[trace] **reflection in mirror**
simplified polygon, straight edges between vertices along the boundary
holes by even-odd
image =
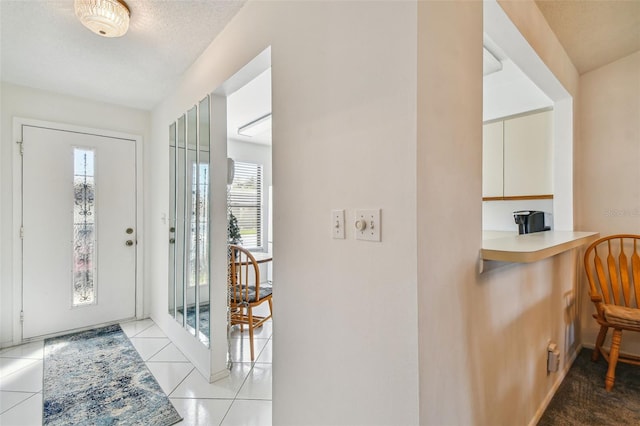
[[[169,155],[170,161],[169,166],[170,174],[169,231],[169,264],[168,287],[169,314],[175,318],[176,314],[176,233],[176,163],[177,159],[176,154],[176,122],[170,125],[169,133],[170,147]]]
[[[198,225],[197,230],[198,252],[199,300],[198,326],[201,340],[208,345],[210,333],[209,320],[210,272],[209,251],[209,230],[210,198],[209,194],[210,186],[209,166],[210,162],[210,119],[209,96],[199,103],[198,113],[199,133],[199,154],[197,171],[198,177]]]
[[[169,313],[191,334],[195,336],[205,345],[209,346],[209,282],[210,278],[208,229],[209,217],[209,169],[210,113],[208,96],[170,126],[170,181],[169,278],[168,282],[169,300]]]

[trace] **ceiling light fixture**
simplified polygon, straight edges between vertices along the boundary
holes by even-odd
[[[123,1],[117,0],[75,0],[74,4],[75,14],[82,24],[96,34],[106,37],[119,37],[125,34],[128,30],[130,18],[130,12],[128,7]]]
[[[238,128],[238,134],[244,136],[253,137],[266,131],[271,129],[271,113],[269,113],[245,125]]]

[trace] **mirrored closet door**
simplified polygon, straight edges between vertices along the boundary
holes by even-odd
[[[210,267],[209,231],[210,216],[210,101],[208,96],[170,125],[169,133],[170,147],[170,208],[168,306],[169,312],[185,329],[208,347],[210,343],[209,305],[211,272]]]

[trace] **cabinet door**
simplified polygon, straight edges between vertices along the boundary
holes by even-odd
[[[503,121],[491,123],[483,125],[483,173],[482,177],[483,187],[483,197],[503,197]]]
[[[515,118],[504,121],[504,196],[544,195],[553,193],[552,184],[552,111],[544,112]]]

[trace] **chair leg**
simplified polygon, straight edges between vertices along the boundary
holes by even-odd
[[[615,377],[615,370],[619,355],[619,351],[621,340],[622,334],[622,330],[618,329],[614,329],[613,333],[612,340],[611,348],[609,354],[609,365],[605,381],[605,388],[607,391],[611,391],[614,385]]]
[[[597,337],[594,350],[592,356],[592,361],[595,361],[594,362],[598,360],[602,349],[601,350],[602,344],[603,344],[606,337],[606,335],[608,331],[608,327],[606,326],[601,326],[599,333]]]
[[[247,307],[248,320],[248,324],[250,340],[250,348],[251,360],[253,363],[254,359],[254,344],[253,337],[254,333],[253,320],[252,308],[250,307],[251,306]]]

